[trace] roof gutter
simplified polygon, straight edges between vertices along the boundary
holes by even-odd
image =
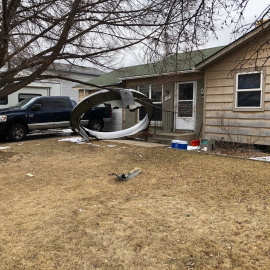
[[[118,86],[122,84],[122,81],[112,84],[101,85],[91,86],[86,85],[84,86],[72,87],[73,89],[82,90],[91,90],[105,88],[109,87],[113,87]]]
[[[189,70],[174,72],[167,73],[155,74],[146,75],[138,76],[128,77],[118,78],[123,81],[123,80],[127,80],[140,79],[153,77],[166,76],[181,74],[194,73],[198,73],[202,71],[195,69],[191,69],[193,70]]]

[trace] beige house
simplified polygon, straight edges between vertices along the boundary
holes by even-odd
[[[129,67],[110,72],[92,80],[90,82],[101,87],[119,88],[119,87],[135,89],[144,93],[151,99],[154,104],[156,113],[150,127],[151,131],[154,135],[155,140],[168,143],[173,139],[184,139],[189,141],[199,138],[212,139],[220,141],[255,144],[270,145],[270,57],[270,22],[266,22],[227,46],[213,48],[174,55],[156,63]],[[122,128],[127,128],[141,118],[139,113],[130,114],[124,111]],[[80,99],[98,89],[81,85],[79,87]]]
[[[270,145],[270,45],[270,22],[267,22],[237,40],[195,66],[197,70],[203,71],[205,76],[204,97],[204,101],[203,138],[232,142],[253,144]]]
[[[142,92],[150,98],[154,105],[155,114],[150,126],[150,131],[154,136],[153,140],[170,143],[172,139],[184,139],[190,141],[200,136],[202,128],[203,114],[203,99],[204,77],[204,72],[194,69],[194,65],[198,63],[220,50],[223,47],[217,47],[208,49],[178,54],[170,56],[158,62],[149,64],[128,67],[116,70],[89,81],[91,83],[101,87],[134,89]],[[134,112],[132,113],[127,110],[123,110],[122,125],[123,129],[134,125],[142,116],[142,112]],[[75,86],[79,91],[80,100],[91,93],[100,89],[83,85]]]

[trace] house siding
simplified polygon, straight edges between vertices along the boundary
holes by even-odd
[[[205,69],[205,96],[204,129],[203,136],[207,139],[214,139],[220,141],[224,141],[242,143],[270,145],[270,75],[269,46],[265,41],[270,38],[269,33],[262,38],[253,40],[253,44],[245,44],[240,48],[229,54],[224,56],[216,62],[212,64]],[[234,103],[235,87],[235,77],[237,73],[259,71],[263,70],[263,85],[264,91],[261,111],[256,111],[251,109],[247,109],[239,111],[235,109]],[[257,55],[257,49],[261,46],[263,47]]]
[[[79,93],[78,90],[73,88],[77,83],[72,82],[63,80],[61,80],[62,86],[62,95],[67,96],[68,96],[73,99],[77,102],[80,100],[81,100],[81,94],[79,97]],[[71,75],[71,72],[68,76],[69,78],[79,80],[85,82],[90,80],[96,77],[96,76],[87,75],[83,74],[73,73]]]

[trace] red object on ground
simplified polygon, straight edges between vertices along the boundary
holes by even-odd
[[[199,146],[200,144],[200,140],[192,140],[191,142],[191,146]]]

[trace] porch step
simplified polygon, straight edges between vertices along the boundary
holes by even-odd
[[[171,141],[174,140],[180,140],[187,141],[189,145],[191,145],[191,141],[196,139],[196,137],[195,133],[173,133],[167,132],[165,133],[159,133],[155,134],[151,137],[149,137],[149,141],[152,142],[160,143],[166,145],[171,145]]]

